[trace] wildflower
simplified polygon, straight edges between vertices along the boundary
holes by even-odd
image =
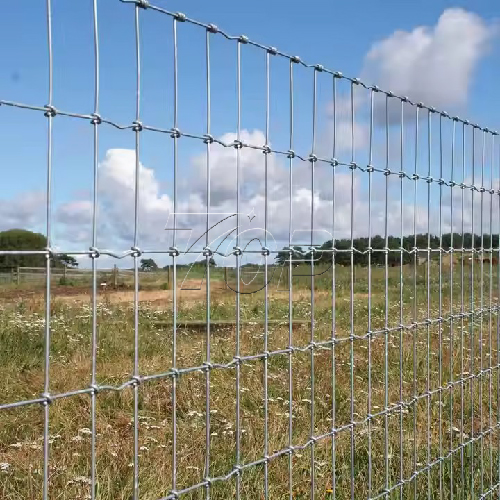
[[[79,428],[79,433],[85,434],[89,435],[93,433],[92,432],[89,428],[81,428],[80,430]]]
[[[71,480],[66,483],[68,485],[76,483],[89,484],[90,486],[91,482],[91,479],[88,478],[83,476],[78,476]]]
[[[5,462],[0,462],[0,471],[3,472],[7,472],[10,467],[10,464]]]

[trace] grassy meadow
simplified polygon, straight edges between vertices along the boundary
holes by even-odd
[[[263,275],[244,269],[242,290],[256,292],[240,294],[239,355],[244,358],[239,370],[240,425],[240,465],[260,460],[265,454],[265,363],[261,355],[267,349],[267,404],[268,455],[277,454],[268,464],[268,498],[310,499],[312,472],[316,499],[350,499],[352,486],[355,498],[375,498],[389,488],[388,498],[477,498],[499,482],[498,332],[498,267],[489,263],[471,265],[467,258],[462,273],[462,262],[443,261],[440,280],[439,263],[388,268],[387,287],[384,267],[372,267],[371,285],[367,267],[356,267],[352,286],[350,267],[320,268],[314,280],[314,300],[311,304],[311,282],[306,265],[295,269],[292,282],[293,354],[289,353],[289,286],[280,269],[271,268],[268,292],[269,333],[264,332],[265,292],[262,288]],[[210,470],[205,470],[206,442],[206,369],[179,375],[176,394],[177,490],[231,473],[236,462],[236,368],[233,362],[237,347],[235,319],[236,294],[225,285],[222,270],[214,269],[211,278],[210,316],[213,322],[209,339],[210,347]],[[44,381],[44,296],[36,287],[9,285],[0,289],[0,405],[40,397]],[[92,312],[89,287],[54,284],[51,311],[50,393],[57,394],[89,387],[92,361]],[[50,459],[49,497],[55,499],[90,499],[91,399],[88,393],[54,400],[49,407]],[[120,391],[102,389],[96,397],[96,497],[104,500],[131,499],[133,491],[133,427],[134,389],[129,386]],[[172,377],[145,379],[139,386],[139,498],[155,500],[167,496],[172,488],[173,418]],[[41,499],[43,479],[43,406],[35,404],[0,410],[0,499]],[[100,292],[97,315],[98,323],[97,377],[99,385],[118,386],[131,379],[134,356],[134,315],[132,290],[126,288]],[[145,280],[139,294],[139,370],[142,377],[168,372],[173,366],[172,291],[160,273]],[[207,360],[206,297],[202,276],[191,276],[188,282],[178,278],[176,368],[202,367]],[[212,499],[235,498],[237,487],[243,499],[264,499],[265,467],[260,463],[225,481],[213,481],[209,491]],[[190,500],[208,498],[203,486],[179,496]],[[291,455],[285,452],[291,441],[296,448]],[[312,435],[317,438],[313,446],[305,446]],[[234,287],[234,274],[229,272],[229,286]],[[460,315],[474,308],[475,315]]]

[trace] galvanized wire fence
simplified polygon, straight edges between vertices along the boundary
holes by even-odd
[[[47,106],[0,100],[1,107],[42,112],[47,120],[46,250],[0,251],[0,255],[33,254],[45,255],[44,390],[40,396],[1,403],[0,417],[34,405],[43,410],[43,491],[32,493],[45,499],[63,494],[50,489],[55,480],[51,455],[51,415],[59,401],[84,396],[90,400],[89,497],[117,498],[108,492],[101,477],[103,462],[99,459],[99,402],[109,394],[132,392],[131,443],[132,498],[437,498],[486,498],[500,495],[500,376],[498,302],[500,287],[499,202],[499,161],[497,133],[441,111],[269,47],[141,0],[122,0],[115,8],[129,9],[135,20],[136,76],[135,122],[123,125],[100,115],[98,0],[93,0],[95,69],[94,108],[89,115],[60,110],[53,98],[53,56],[51,1],[47,0],[49,93]],[[51,259],[60,253],[52,247],[52,129],[54,121],[67,117],[90,121],[94,129],[92,235],[89,250],[65,253],[89,257],[92,269],[91,320],[89,325],[91,368],[88,381],[72,391],[58,392],[51,386],[52,277]],[[206,216],[204,302],[196,307],[207,327],[193,357],[185,356],[185,331],[180,329],[178,263],[181,253],[176,227],[179,142],[202,141],[206,148],[206,212],[214,213],[211,201],[211,156],[216,148],[234,148],[236,234],[231,256],[235,265],[233,324],[228,333],[226,358],[215,335],[210,258],[228,255],[210,247],[211,216]],[[100,131],[107,126],[135,133],[135,191],[132,248],[122,252],[98,248],[98,176]],[[133,331],[133,370],[122,384],[99,382],[98,355],[100,343],[98,263],[101,256],[133,259],[134,281],[131,323]],[[141,137],[145,130],[166,135],[172,139],[173,239],[171,248],[152,251],[141,247],[139,215]],[[168,130],[141,122],[141,18],[147,12],[173,22],[173,125]],[[139,262],[143,255],[167,255],[172,268],[171,326],[161,334],[171,360],[162,360],[165,369],[151,373],[139,363],[145,327],[141,315]],[[206,134],[198,135],[178,127],[178,34],[186,23],[206,32]],[[269,276],[278,250],[269,248],[268,164],[272,156],[281,157],[288,165],[288,238],[283,251],[289,255],[279,273],[287,272],[285,309],[280,311],[280,327],[270,321],[276,306]],[[223,37],[236,50],[237,116],[236,140],[227,143],[211,134],[211,41],[216,37]],[[242,60],[249,45],[259,50],[265,59],[265,144],[251,144],[242,140]],[[241,231],[242,156],[247,149],[262,151],[265,183],[262,195],[264,218],[262,249],[247,251]],[[168,437],[161,459],[143,466],[141,432],[147,387],[163,382],[160,403]],[[310,200],[309,247],[300,267],[307,270],[306,285],[295,286],[293,175],[307,170]],[[288,149],[273,149],[270,136],[271,68],[276,57],[288,61]],[[296,150],[294,77],[296,68],[306,68],[311,78],[312,141],[308,152]],[[240,268],[245,253],[263,257],[263,282],[253,318],[249,318]],[[318,143],[318,79],[330,79],[332,108],[331,155],[324,155]],[[318,169],[325,168],[332,188],[329,208],[331,245],[319,245],[315,233],[324,226],[313,195],[326,180],[316,177]],[[189,407],[183,387],[198,373],[202,390]],[[365,122],[366,158],[361,158],[357,144],[357,118]],[[216,444],[221,427],[217,414],[221,398],[225,400],[226,415],[223,445]],[[347,175],[347,202],[336,203],[336,183]],[[158,474],[157,490],[141,481],[144,466]],[[202,419],[202,436],[185,427],[193,415]],[[340,245],[339,227],[347,227],[348,246]],[[341,109],[349,108],[349,121],[339,125]],[[341,148],[338,141],[347,129],[349,148]],[[376,202],[383,208],[375,215]],[[169,478],[159,480],[166,469]]]

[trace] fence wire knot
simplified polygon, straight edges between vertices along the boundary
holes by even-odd
[[[53,401],[53,399],[50,393],[46,392],[45,392],[40,396],[43,398],[42,405],[45,406],[50,405]]]
[[[132,247],[131,248],[131,256],[133,257],[137,257],[137,258],[142,256],[143,252],[142,251],[139,247],[135,246],[134,246]]]
[[[169,256],[174,257],[178,257],[180,253],[179,252],[178,248],[174,246],[173,246],[169,248]]]
[[[100,251],[95,247],[89,247],[89,257],[93,259],[101,257],[100,256]]]
[[[182,134],[180,130],[179,129],[174,127],[174,128],[171,129],[171,135],[170,133],[171,138],[177,139],[181,137]]]
[[[102,119],[99,113],[92,113],[92,118],[90,122],[93,125],[99,125],[102,123]]]
[[[47,117],[54,117],[57,115],[57,111],[55,107],[51,105],[45,105],[46,112],[43,114]]]

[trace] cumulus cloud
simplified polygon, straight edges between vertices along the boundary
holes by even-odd
[[[466,106],[469,91],[479,64],[487,54],[492,41],[498,32],[498,23],[486,21],[478,15],[460,8],[445,9],[434,26],[419,26],[410,31],[396,31],[386,38],[374,43],[364,58],[361,75],[364,82],[375,83],[382,88],[449,112],[461,114]],[[339,81],[335,110],[336,119],[337,159],[346,162],[351,161],[351,134],[354,132],[356,161],[364,162],[368,157],[370,102],[370,92],[360,86],[354,86],[353,103],[349,87],[344,81]],[[381,94],[374,94],[374,115],[375,129],[373,141],[374,155],[383,150],[385,156],[385,140],[377,131],[386,124],[386,97]],[[329,157],[332,153],[333,119],[334,107],[331,101],[325,110],[330,119],[326,128],[322,148],[325,156]],[[399,124],[402,118],[402,104],[397,99],[388,99],[388,125]],[[403,120],[412,125],[415,119],[415,111],[404,105]],[[390,141],[391,157],[397,158],[400,153],[397,149],[398,140]],[[351,123],[351,105],[355,112],[354,131]]]
[[[134,150],[120,149],[109,149],[99,167],[99,197],[101,201],[100,215],[111,235],[116,234],[120,240],[128,242],[132,241],[134,228],[136,157]],[[145,167],[142,163],[139,163],[138,185],[139,189],[138,203],[139,223],[139,234],[147,240],[161,238],[162,234],[157,228],[163,229],[169,213],[173,207],[172,199],[166,194],[160,192],[160,184],[153,169]]]
[[[442,13],[435,26],[419,26],[410,31],[397,31],[387,38],[373,44],[366,57],[362,74],[365,79],[376,82],[380,87],[442,109],[453,109],[464,105],[478,64],[487,52],[491,40],[497,30],[496,25],[487,22],[479,16],[460,8],[449,8]]]
[[[308,245],[311,226],[311,200],[314,199],[314,228],[317,232],[314,243],[321,243],[330,237],[335,216],[335,238],[350,237],[352,220],[354,237],[368,236],[368,215],[371,211],[371,234],[385,234],[385,196],[378,196],[380,178],[375,173],[371,203],[368,199],[366,174],[339,167],[335,176],[335,207],[333,203],[333,181],[331,167],[315,166],[314,195],[311,190],[311,164],[297,161],[294,167],[291,194],[292,198],[293,244]],[[107,151],[99,167],[98,247],[123,252],[131,247],[134,228],[135,194],[135,150],[112,149]],[[171,242],[165,228],[171,220],[173,205],[171,198],[164,192],[154,170],[139,164],[139,246],[144,249],[167,249]],[[260,248],[264,239],[264,157],[261,152],[246,148],[241,149],[240,231],[246,231],[239,242],[242,248],[251,240]],[[178,228],[190,228],[192,232],[178,233],[177,245],[181,251],[187,249],[188,243],[204,233],[207,219],[202,215],[206,209],[206,155],[200,154],[192,157],[185,170],[192,181],[183,183],[190,190],[180,191],[177,211],[188,215],[178,217]],[[290,195],[288,163],[270,155],[268,165],[268,246],[273,249],[280,248],[288,242]],[[55,243],[65,251],[69,245],[78,250],[87,249],[91,242],[92,204],[87,200],[75,200],[58,205],[54,211],[57,232],[64,237]],[[235,151],[214,145],[212,153],[212,189],[216,196],[211,207],[211,225],[222,218],[219,214],[234,214],[236,209]],[[387,225],[389,234],[399,235],[402,227],[404,235],[412,233],[415,225],[416,232],[427,232],[427,211],[425,198],[414,200],[412,196],[403,201],[401,222],[401,199],[390,189],[387,210]],[[15,213],[19,224],[9,222],[9,226],[29,227],[29,221],[41,213],[45,203],[43,196],[23,197],[28,202],[24,207],[20,200],[11,205],[0,203],[0,211],[10,206],[11,222]],[[467,228],[471,224],[472,194],[466,190],[464,214],[460,213],[462,189],[453,190],[454,213],[453,228],[459,231],[462,215]],[[221,242],[216,238],[232,231],[237,222],[233,217],[210,233],[209,241]],[[450,209],[451,199],[447,188],[443,200],[443,233],[451,230]],[[474,223],[477,231],[480,227],[481,197],[477,193],[474,200]],[[483,223],[486,232],[489,226],[489,196],[487,192],[483,209]],[[227,253],[235,245],[234,234],[229,234],[220,250]],[[245,132],[245,139],[260,139],[262,131]],[[437,212],[434,206],[430,231],[437,232]],[[498,214],[498,201],[495,196],[492,212]],[[205,243],[203,238],[195,250],[201,250]],[[493,188],[498,189],[498,179]],[[229,134],[222,139],[231,139]]]

